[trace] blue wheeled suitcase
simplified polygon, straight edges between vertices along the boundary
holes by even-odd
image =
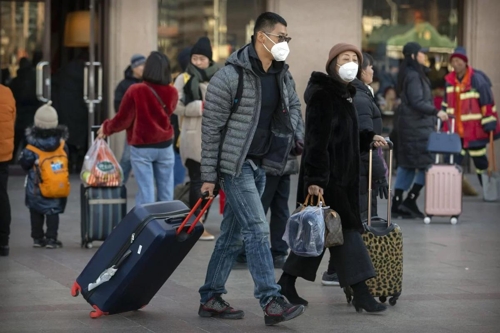
[[[193,213],[202,203],[201,197],[196,206],[190,211],[186,205],[180,201],[162,202],[144,205],[139,205],[132,209],[118,225],[100,247],[77,279],[71,290],[72,296],[76,297],[80,293],[94,309],[90,314],[91,318],[97,318],[103,315],[115,314],[139,309],[147,305],[160,288],[175,270],[203,233],[204,229],[203,224],[197,224],[200,218],[212,202],[213,198],[209,199],[197,218]]]

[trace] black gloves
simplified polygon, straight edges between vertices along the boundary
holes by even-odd
[[[386,178],[385,177],[375,181],[375,189],[378,193],[378,195],[380,198],[381,199],[388,199],[389,192],[388,185]]]

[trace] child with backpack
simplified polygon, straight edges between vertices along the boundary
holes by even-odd
[[[58,124],[58,116],[56,110],[49,103],[37,109],[34,118],[34,126],[26,129],[26,140],[28,144],[24,149],[19,161],[23,169],[28,172],[25,188],[26,190],[25,202],[30,211],[31,225],[31,236],[34,241],[33,247],[45,247],[51,249],[62,247],[62,243],[58,239],[59,215],[64,212],[70,188],[68,165],[68,149],[65,141],[68,137],[68,131],[66,126]],[[47,226],[45,234],[43,228],[45,221]]]

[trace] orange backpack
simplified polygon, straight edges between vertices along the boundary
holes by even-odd
[[[38,177],[38,183],[42,196],[48,198],[65,198],[69,196],[70,192],[70,188],[68,164],[68,158],[64,148],[65,142],[61,139],[61,144],[55,151],[47,152],[41,150],[32,145],[27,144],[26,148],[38,154],[38,165],[34,166],[36,174]]]

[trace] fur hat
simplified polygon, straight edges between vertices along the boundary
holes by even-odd
[[[44,129],[52,129],[58,127],[58,116],[56,110],[51,106],[52,102],[50,100],[48,103],[40,107],[36,112],[34,118],[34,125],[39,128]]]
[[[207,37],[201,37],[192,48],[190,54],[191,56],[195,54],[198,54],[206,56],[209,60],[212,60],[212,49],[210,41]]]
[[[358,47],[355,46],[347,43],[338,43],[332,47],[329,53],[329,57],[327,62],[326,65],[326,71],[328,74],[330,65],[334,58],[335,58],[342,53],[347,51],[351,51],[355,52],[358,58],[358,63],[362,65],[363,59],[362,54]]]
[[[450,61],[455,57],[457,57],[461,59],[466,63],[468,63],[468,59],[465,48],[460,46],[456,48],[453,53],[450,57]]]

